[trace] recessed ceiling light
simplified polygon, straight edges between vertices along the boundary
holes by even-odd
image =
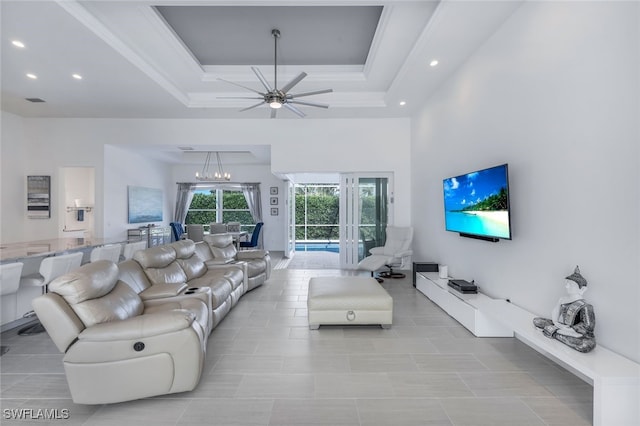
[[[437,62],[439,61],[435,59],[431,61],[429,65],[432,67],[433,67],[437,66],[439,62]]]
[[[399,105],[402,106],[406,105],[406,101],[401,101],[400,100]]]
[[[75,79],[80,80],[83,78],[80,74],[75,73],[73,75],[72,73],[72,77]]]
[[[37,79],[38,77],[34,74],[30,73],[26,73],[26,76],[31,79]]]
[[[11,44],[12,43],[15,47],[22,48],[26,47],[24,46],[26,45],[22,42],[18,40],[12,40]]]

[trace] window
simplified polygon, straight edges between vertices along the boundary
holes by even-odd
[[[330,241],[339,239],[339,187],[335,184],[297,184],[295,187],[295,197],[296,241]]]
[[[194,196],[188,211],[185,222],[187,224],[202,224],[207,226],[213,222],[241,222],[241,230],[251,232],[255,226],[245,198],[243,192],[239,190],[219,189],[208,188],[204,189],[200,188],[194,192]]]
[[[216,200],[216,191],[200,189],[194,192],[193,199],[188,210],[185,222],[187,224],[208,224],[212,222],[216,222],[216,215],[217,211]]]

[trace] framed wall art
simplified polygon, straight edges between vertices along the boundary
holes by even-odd
[[[27,176],[27,217],[34,219],[49,219],[51,216],[51,176]]]
[[[159,222],[163,220],[163,192],[161,189],[149,188],[134,186],[128,186],[128,223]]]

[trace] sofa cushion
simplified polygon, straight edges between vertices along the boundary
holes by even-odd
[[[180,266],[184,272],[187,278],[187,281],[197,278],[205,274],[207,270],[207,268],[205,264],[197,255],[193,254],[188,258],[178,258],[176,261]]]
[[[210,249],[208,244],[206,242],[202,241],[201,242],[197,242],[195,245],[195,251],[197,256],[204,262],[211,260],[213,257]]]
[[[85,264],[79,268],[57,278],[48,285],[49,291],[54,292],[63,297],[68,304],[73,305],[91,299],[103,296],[111,291],[117,283],[119,271],[116,264],[107,260],[103,260]]]
[[[176,251],[169,245],[165,245],[163,246],[159,246],[137,251],[132,258],[139,263],[145,270],[148,268],[164,268],[176,259]]]
[[[220,306],[225,302],[232,292],[232,286],[229,280],[228,280],[218,273],[212,273],[208,272],[208,273],[199,278],[194,279],[188,283],[190,287],[207,287],[211,288],[212,296],[212,307],[214,310]]]
[[[113,321],[122,320],[140,315],[144,312],[144,306],[140,298],[128,285],[121,281],[118,281],[113,290],[104,296],[93,299],[86,300],[76,304],[71,304],[71,307],[87,328],[96,324]]]
[[[201,300],[194,298],[186,298],[188,299],[176,300],[170,300],[165,303],[160,303],[145,307],[144,313],[146,314],[162,312],[169,310],[185,310],[195,315],[196,320],[200,325],[206,336],[210,332],[209,327],[209,307]]]
[[[195,244],[193,240],[185,239],[187,240],[182,240],[171,243],[170,246],[175,250],[176,254],[176,258],[181,259],[185,259],[191,257],[195,252]]]
[[[237,249],[233,243],[233,239],[231,234],[215,234],[211,235],[204,236],[204,241],[208,244],[212,254],[214,258],[219,259],[235,259],[237,253]]]
[[[177,262],[173,262],[164,267],[156,268],[145,268],[144,272],[153,285],[160,284],[181,284],[187,282],[187,275]]]
[[[126,260],[118,264],[119,274],[119,279],[131,287],[135,292],[139,294],[150,287],[152,285],[139,263],[133,260]]]

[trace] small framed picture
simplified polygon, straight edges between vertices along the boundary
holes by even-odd
[[[278,205],[278,197],[270,197],[270,205]]]
[[[270,187],[270,195],[278,195],[278,187]]]
[[[278,208],[271,208],[270,210],[271,216],[278,216]]]

